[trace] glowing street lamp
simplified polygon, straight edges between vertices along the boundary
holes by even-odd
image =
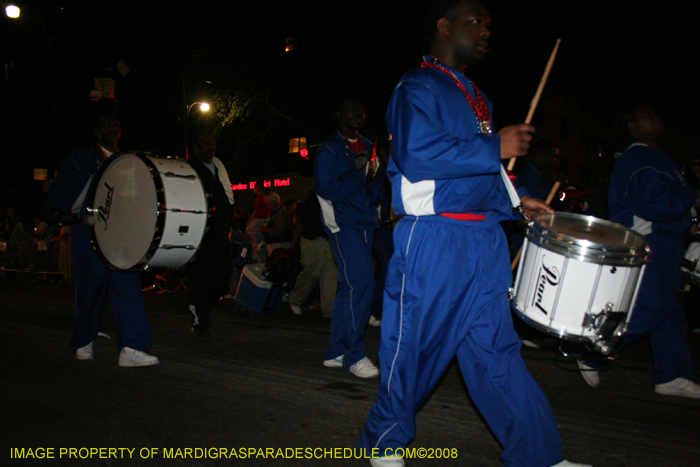
[[[6,16],[14,19],[19,18],[21,12],[20,8],[15,5],[10,4],[5,7]]]
[[[199,104],[199,110],[202,112],[207,112],[211,109],[209,103],[205,102],[195,102],[187,106],[187,115],[188,115],[191,109],[195,106]]]
[[[43,18],[37,12],[30,8],[24,6],[24,10],[34,14],[41,24],[43,30],[46,37],[46,42],[41,46],[46,45],[49,52],[49,78],[53,77],[52,76],[52,65],[53,55],[51,42],[52,42],[45,24]],[[17,19],[21,16],[22,12],[19,6],[12,4],[8,4],[5,8],[5,12],[6,16],[12,19]]]
[[[49,54],[48,61],[48,76],[51,99],[54,100],[52,79],[53,75],[53,57],[52,40],[41,15],[32,9],[25,6],[24,10],[29,12],[36,16],[40,23],[44,32],[47,41],[39,47],[46,45]],[[53,111],[52,126],[51,130],[53,135],[51,139],[54,141],[51,159],[52,168],[55,164],[56,150],[55,146],[56,136],[56,106],[53,104]],[[21,16],[22,12],[19,6],[12,4],[6,4],[5,11],[6,16],[12,19],[17,19]]]

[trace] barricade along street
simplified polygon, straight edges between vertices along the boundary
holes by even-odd
[[[73,271],[71,259],[71,242],[58,239],[42,241],[30,240],[20,242],[12,241],[0,241],[0,271],[17,272],[36,274],[47,274],[61,276],[69,282],[73,277]]]

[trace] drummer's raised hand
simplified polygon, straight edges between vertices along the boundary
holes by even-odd
[[[529,148],[529,144],[532,139],[532,135],[535,131],[535,127],[531,125],[523,123],[504,127],[499,131],[500,139],[501,159],[509,159],[527,154]]]
[[[526,195],[521,198],[522,205],[529,219],[535,212],[543,212],[554,213],[554,210],[543,201],[543,200]]]

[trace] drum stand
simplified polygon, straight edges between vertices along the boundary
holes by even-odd
[[[182,268],[166,268],[155,275],[155,284],[160,289],[159,293],[175,293],[182,288],[186,291],[185,280],[185,276],[181,272]]]

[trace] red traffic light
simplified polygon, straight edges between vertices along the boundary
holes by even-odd
[[[306,148],[302,148],[300,151],[300,156],[305,159],[308,159],[308,149]]]

